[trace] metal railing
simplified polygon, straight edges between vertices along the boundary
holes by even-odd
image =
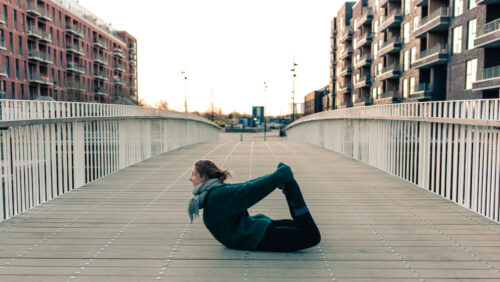
[[[288,126],[287,135],[289,140],[303,142],[323,146],[328,149],[344,154],[401,178],[496,221],[500,222],[500,208],[499,204],[500,186],[500,99],[487,99],[483,100],[462,100],[379,105],[336,110],[314,114],[300,119]]]
[[[398,63],[394,63],[390,65],[383,68],[381,73],[379,74],[381,74],[391,71],[400,71],[400,65]]]
[[[14,216],[100,178],[164,152],[194,143],[214,141],[218,140],[219,127],[206,119],[190,114],[132,106],[106,104],[13,100],[0,100],[1,117],[0,146],[0,175],[1,179],[0,208],[0,221]]]
[[[484,25],[477,27],[476,33],[476,37],[478,37],[497,30],[500,29],[500,18],[498,19],[497,19]]]
[[[484,69],[484,70],[477,73],[476,81],[477,80],[483,80],[493,78],[499,78],[500,76],[500,65],[498,66],[491,67]]]
[[[84,32],[81,28],[71,25],[66,25],[65,29],[66,31],[74,34],[78,36],[79,37],[84,38]]]
[[[94,44],[95,44],[102,47],[102,48],[107,49],[108,46],[106,42],[105,41],[98,38],[94,38]]]
[[[86,71],[85,65],[81,65],[77,63],[72,62],[68,62],[67,65],[67,69],[71,69],[76,71],[78,72],[85,73]]]
[[[398,16],[402,16],[401,10],[399,9],[395,9],[387,15],[383,17],[382,21],[383,22],[379,25],[384,26],[390,18]]]
[[[49,63],[53,63],[53,61],[51,55],[48,53],[43,52],[39,50],[36,50],[28,49],[28,58],[35,58],[44,62]]]
[[[78,45],[73,44],[69,43],[66,44],[66,49],[70,51],[72,51],[78,54],[84,55],[85,53],[84,54],[84,49]]]
[[[391,44],[396,43],[401,43],[400,37],[399,36],[395,36],[393,37],[385,42],[384,42],[380,48],[381,49],[385,48],[386,47]]]

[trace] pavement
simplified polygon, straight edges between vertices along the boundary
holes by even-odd
[[[219,142],[193,145],[160,155],[102,178],[8,220],[0,223],[0,281],[256,281],[421,281],[500,281],[500,225],[419,187],[348,157],[311,145],[290,142],[273,131],[264,143],[263,133],[222,133]],[[272,172],[279,160],[290,165],[322,235],[322,242],[316,247],[292,253],[253,252],[228,249],[213,239],[200,218],[190,224],[186,210],[193,186],[188,180],[193,162],[201,158],[213,160],[234,172],[230,182],[240,182]],[[275,219],[290,218],[283,194],[277,190],[249,210],[250,214],[264,213]]]

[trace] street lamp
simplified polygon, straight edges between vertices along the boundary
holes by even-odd
[[[296,62],[295,64],[295,59],[294,57],[293,68],[292,67],[291,71],[293,75],[293,80],[292,97],[292,123],[295,119],[295,104],[294,100],[295,96],[295,82],[296,72],[295,74],[296,69],[295,69],[298,64]]]
[[[187,107],[187,78],[186,73],[185,71],[181,71],[182,76],[183,74],[184,80],[184,88],[185,104],[185,113],[187,113],[188,112]]]
[[[266,93],[268,86],[267,87],[267,82],[264,82],[264,107],[263,111],[264,119],[264,141],[266,141],[267,127],[266,109],[267,100],[266,97]]]

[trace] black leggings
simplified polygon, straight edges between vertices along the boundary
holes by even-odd
[[[290,252],[312,247],[320,243],[321,238],[320,233],[310,213],[308,211],[307,213],[299,216],[293,216],[294,220],[273,220],[267,229],[263,238],[257,248],[257,250],[279,252]]]

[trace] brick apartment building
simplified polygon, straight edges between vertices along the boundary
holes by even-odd
[[[462,99],[499,98],[500,82],[500,15],[500,0],[361,0],[357,2],[345,2],[332,21],[330,79],[330,94],[335,103],[332,107],[337,108],[397,102]]]
[[[118,102],[122,103],[137,104],[137,74],[136,39],[125,31],[117,31],[72,0],[0,0],[0,97],[10,99],[52,99],[62,101],[86,101],[106,103]]]
[[[312,114],[317,112],[324,111],[328,110],[328,106],[330,102],[328,98],[329,98],[329,86],[326,86],[322,88],[314,91],[313,91],[305,96],[304,99],[304,115]]]

